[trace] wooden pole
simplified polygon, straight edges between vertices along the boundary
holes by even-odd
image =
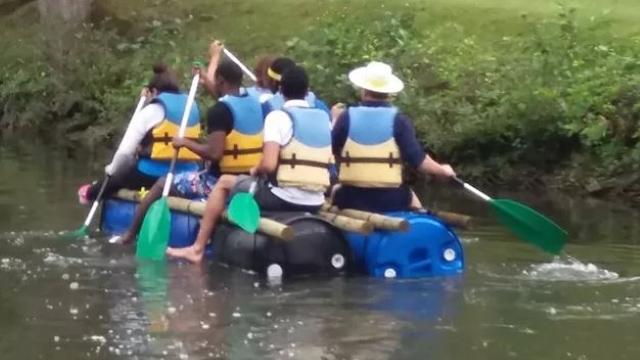
[[[432,213],[437,217],[441,219],[446,223],[451,226],[460,228],[465,229],[469,229],[472,225],[472,217],[467,215],[451,212],[436,210],[432,210]]]
[[[333,213],[337,213],[345,216],[370,222],[378,229],[402,231],[406,231],[410,228],[408,222],[404,219],[365,211],[350,209],[340,209],[335,206],[324,204],[322,210]],[[470,228],[472,224],[472,217],[467,215],[451,212],[436,210],[430,210],[429,213],[439,218],[447,224],[451,226],[466,229]]]
[[[400,231],[407,231],[409,228],[409,223],[404,219],[365,211],[350,209],[338,209],[337,207],[324,204],[322,209],[327,212],[338,214],[352,218],[368,222],[370,223],[377,229]]]
[[[291,227],[271,219],[265,218],[260,218],[258,229],[261,233],[287,241],[292,239],[294,235],[294,231]],[[170,209],[178,211],[200,217],[204,214],[206,202],[194,201],[170,196],[167,198]],[[132,190],[122,189],[116,193],[115,197],[124,200],[136,202],[139,202],[141,198],[140,193]],[[229,223],[229,220],[226,211],[223,214],[223,219]]]
[[[323,211],[319,211],[317,215],[323,219],[329,222],[336,227],[342,230],[352,232],[360,233],[366,235],[372,232],[374,227],[373,224],[367,221],[360,220],[334,213]]]

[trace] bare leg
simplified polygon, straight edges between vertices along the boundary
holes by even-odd
[[[134,242],[137,234],[141,228],[143,220],[151,204],[162,196],[163,186],[164,188],[165,177],[160,177],[139,204],[135,212],[132,223],[129,228],[121,238],[119,243],[126,244]]]
[[[201,262],[204,254],[205,247],[209,240],[218,220],[224,211],[227,198],[230,191],[234,186],[236,182],[236,176],[232,175],[222,175],[212,190],[208,198],[204,212],[200,224],[200,228],[195,243],[189,247],[181,248],[173,248],[169,247],[166,252],[168,256],[182,258],[195,263]]]
[[[410,208],[413,210],[419,210],[423,209],[423,205],[420,200],[417,196],[415,192],[412,189],[411,192],[411,199]]]

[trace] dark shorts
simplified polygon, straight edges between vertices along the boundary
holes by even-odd
[[[154,185],[158,178],[145,174],[139,171],[135,163],[129,166],[124,167],[119,171],[112,175],[105,189],[105,196],[109,196],[121,189],[138,190],[144,187],[148,190]],[[92,201],[96,199],[103,181],[97,181],[92,183],[87,194],[87,198]]]
[[[379,213],[410,210],[411,198],[411,189],[406,184],[398,188],[363,188],[351,186],[343,186],[337,190],[334,196],[333,204],[340,208],[347,208]]]
[[[250,189],[253,182],[256,182],[254,197],[259,206],[262,211],[270,211],[274,212],[283,211],[299,211],[316,213],[320,208],[320,206],[312,206],[300,205],[288,202],[275,195],[271,190],[272,184],[267,180],[262,178],[258,178],[246,175],[238,175],[235,186],[231,191],[229,199],[238,192],[248,192]]]

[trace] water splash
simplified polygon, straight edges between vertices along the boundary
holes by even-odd
[[[582,281],[605,280],[614,280],[619,278],[619,275],[615,272],[600,268],[592,263],[583,263],[576,259],[567,255],[554,257],[553,262],[533,265],[528,269],[523,271],[523,275],[530,279],[552,281]]]

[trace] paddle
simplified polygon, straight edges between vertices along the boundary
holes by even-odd
[[[154,260],[159,260],[164,259],[167,245],[169,241],[171,226],[171,217],[167,199],[173,179],[173,174],[178,155],[179,149],[175,149],[166,178],[161,198],[152,204],[146,214],[138,237],[136,253],[136,257]],[[178,134],[180,138],[184,137],[187,121],[190,116],[199,81],[199,72],[196,72],[193,78]]]
[[[453,179],[468,191],[476,196],[489,203],[500,221],[516,235],[520,238],[538,247],[547,252],[554,254],[558,254],[562,249],[566,242],[568,236],[567,232],[545,216],[525,205],[509,199],[494,199],[456,177]]]
[[[254,195],[257,183],[256,179],[252,183],[248,192],[237,192],[232,198],[227,209],[229,220],[244,230],[249,233],[255,233],[258,227],[260,219],[260,208],[255,200]]]
[[[106,175],[102,183],[101,187],[97,196],[93,203],[89,213],[84,222],[82,226],[76,230],[68,233],[67,236],[73,238],[79,238],[83,237],[87,235],[87,231],[97,210],[99,203],[101,200],[106,187],[110,179],[110,175]],[[139,100],[135,110],[129,122],[130,123],[142,109],[146,100],[146,96],[141,96]]]
[[[232,197],[227,210],[229,220],[244,230],[249,233],[256,233],[260,219],[260,209],[254,197],[254,195],[257,183],[255,179],[252,183],[248,192],[239,192]],[[244,71],[254,82],[257,80],[255,75],[236,57],[231,52],[225,48],[223,48],[224,54]]]
[[[235,56],[228,50],[226,48],[222,48],[225,55],[237,65],[240,67],[243,72],[252,79],[252,81],[256,82],[257,80],[256,76]]]

